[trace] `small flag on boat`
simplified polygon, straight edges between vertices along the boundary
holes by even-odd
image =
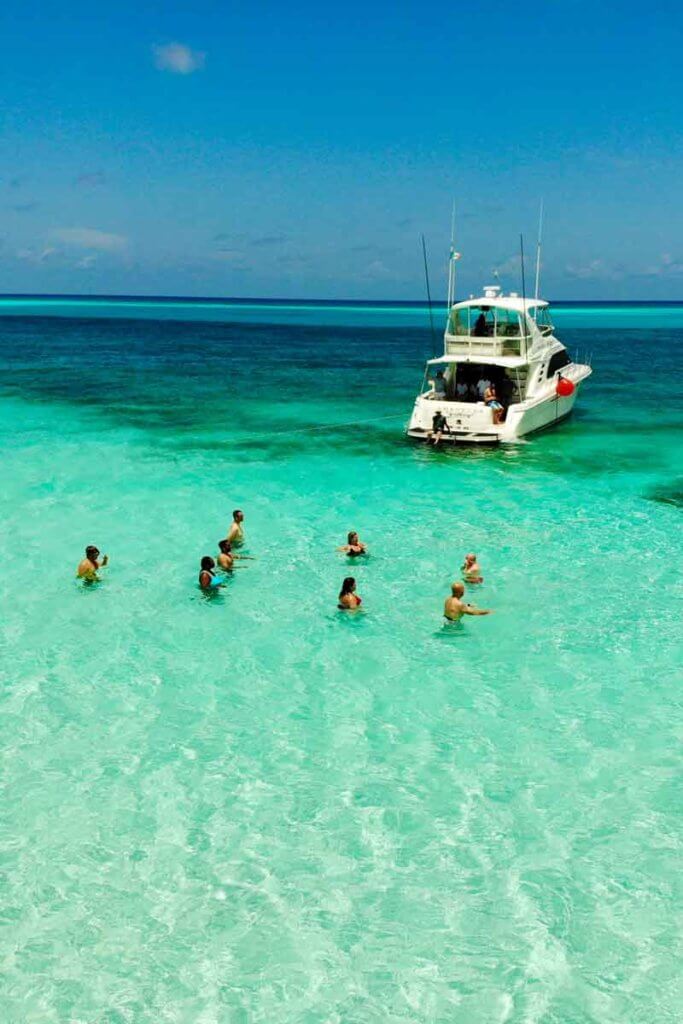
[[[451,259],[455,261],[459,260],[460,259],[462,254],[458,252],[452,251],[451,254]]]

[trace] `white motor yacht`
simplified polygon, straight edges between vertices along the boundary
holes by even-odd
[[[513,292],[505,296],[498,285],[485,287],[483,296],[455,303],[450,300],[451,285],[449,281],[449,314],[445,333],[443,357],[428,360],[421,392],[417,396],[406,433],[412,438],[429,441],[437,428],[442,443],[490,443],[511,442],[564,420],[574,408],[580,383],[592,374],[590,364],[573,362],[565,347],[555,336],[546,300],[523,298]]]

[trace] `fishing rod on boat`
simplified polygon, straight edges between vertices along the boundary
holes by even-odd
[[[429,275],[427,257],[426,246],[424,234],[422,234],[421,239],[423,258],[426,288],[428,302],[430,326],[432,341],[432,356],[436,357],[436,337],[434,325]]]

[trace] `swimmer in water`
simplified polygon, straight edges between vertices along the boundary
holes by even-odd
[[[367,554],[367,547],[364,543],[360,542],[358,533],[354,531],[348,532],[347,540],[347,544],[340,547],[337,550],[344,552],[350,557],[355,557]]]
[[[235,557],[232,551],[232,546],[229,540],[222,539],[218,541],[219,552],[217,559],[217,563],[220,568],[225,571],[229,571],[233,569],[234,565]]]
[[[465,592],[465,588],[463,582],[454,582],[451,586],[452,595],[446,599],[444,606],[444,616],[448,621],[456,622],[460,620],[463,615],[473,615],[478,616],[487,615],[492,613],[490,609],[479,609],[472,605],[465,603],[462,599]]]
[[[207,591],[214,589],[218,586],[222,586],[222,583],[214,583],[215,575],[214,571],[216,564],[214,560],[211,556],[204,556],[201,560],[201,566],[198,581],[201,589]]]
[[[250,556],[242,554],[237,554],[233,552],[231,543],[227,540],[223,539],[218,542],[219,553],[216,560],[219,568],[225,571],[230,571],[238,567],[233,564],[237,560],[255,560]]]
[[[78,578],[82,578],[88,582],[96,582],[100,580],[97,574],[98,570],[107,566],[109,559],[107,554],[99,561],[100,551],[95,545],[88,545],[85,550],[85,557],[78,565],[76,574]]]
[[[338,608],[341,610],[356,610],[362,603],[361,599],[356,593],[356,582],[354,577],[348,577],[344,579],[338,599]]]
[[[477,555],[469,552],[465,557],[461,570],[465,581],[471,584],[478,584],[483,583],[483,577],[481,573],[480,567],[477,562]]]
[[[244,520],[244,513],[238,509],[233,511],[233,521],[229,528],[226,540],[237,547],[244,542],[244,530],[242,524]]]

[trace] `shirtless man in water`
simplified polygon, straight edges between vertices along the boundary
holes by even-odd
[[[451,586],[452,596],[446,599],[444,606],[444,616],[447,620],[455,622],[459,621],[463,615],[473,615],[478,616],[487,615],[492,613],[490,609],[479,609],[472,605],[465,603],[462,599],[465,592],[465,588],[463,582],[454,582]]]
[[[461,570],[465,581],[472,584],[478,584],[483,583],[483,577],[481,573],[480,567],[477,562],[477,555],[469,552],[465,557]]]
[[[224,539],[218,542],[219,552],[216,560],[219,567],[226,571],[232,570],[234,563],[234,556],[231,550],[232,546],[230,542]]]
[[[93,545],[88,545],[85,550],[85,557],[78,565],[76,574],[78,578],[82,578],[90,582],[94,582],[98,580],[97,571],[108,564],[108,555],[104,556],[101,561],[99,560],[100,552],[98,548]]]
[[[216,559],[218,566],[225,571],[230,571],[235,568],[234,562],[238,559],[249,559],[251,556],[235,554],[232,550],[232,544],[227,540],[223,539],[218,542],[219,553]]]
[[[244,530],[242,524],[244,520],[244,514],[240,509],[233,511],[233,521],[229,528],[226,540],[237,547],[244,542]]]

